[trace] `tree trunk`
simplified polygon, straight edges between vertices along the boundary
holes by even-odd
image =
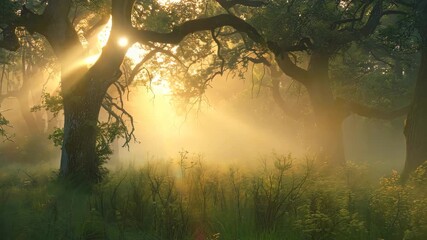
[[[415,169],[426,161],[427,161],[427,96],[427,50],[424,46],[419,74],[417,80],[414,99],[407,119],[405,128],[406,146],[406,158],[405,165],[402,176],[405,180]]]
[[[126,48],[115,50],[116,42],[110,38],[97,62],[90,70],[82,63],[85,56],[83,47],[75,30],[68,18],[71,1],[67,0],[50,1],[41,17],[32,13],[26,13],[30,17],[43,20],[42,24],[36,25],[34,30],[39,32],[46,37],[61,63],[61,94],[63,98],[64,116],[64,130],[61,156],[60,173],[61,177],[88,183],[99,181],[102,175],[102,164],[97,153],[97,125],[101,104],[108,88],[118,77],[117,72],[126,52]],[[115,1],[118,5],[122,2]]]
[[[345,162],[344,145],[343,147],[342,119],[338,113],[337,106],[331,89],[328,71],[329,59],[329,55],[314,52],[311,57],[310,63],[308,69],[309,76],[311,79],[306,85],[311,101],[313,109],[317,132],[317,141],[319,144],[321,157],[325,158],[326,162],[341,164]]]
[[[426,96],[427,88],[427,48],[424,46],[422,50],[422,56],[419,73],[417,79],[414,98],[406,123],[405,129],[406,145],[406,159],[404,169],[402,175],[405,180],[418,166],[424,163],[427,159],[427,94]]]
[[[420,11],[417,14],[417,21],[416,26],[422,40],[421,45],[421,62],[415,88],[414,98],[407,119],[404,133],[406,138],[406,159],[404,169],[402,175],[403,180],[406,180],[413,171],[427,160],[427,93],[427,24],[427,0],[419,4]]]
[[[84,182],[96,182],[100,180],[102,176],[102,164],[97,153],[96,143],[98,131],[97,130],[97,123],[102,101],[104,95],[101,89],[94,88],[96,84],[84,84],[88,81],[80,81],[78,89],[74,90],[72,94],[64,95],[63,103],[64,105],[64,130],[60,171],[61,176]]]
[[[276,53],[276,61],[282,72],[296,80],[305,86],[309,95],[314,114],[315,127],[316,131],[316,139],[317,145],[315,150],[324,161],[334,164],[341,164],[345,163],[345,158],[342,131],[342,122],[344,118],[340,107],[336,104],[330,84],[329,72],[329,62],[330,54],[316,50],[312,52],[307,70],[301,68],[291,61],[286,51],[281,54],[279,49],[279,54]],[[277,104],[281,105],[279,94],[276,90],[274,98]],[[277,82],[273,89],[278,87]]]
[[[98,131],[97,124],[102,103],[107,92],[108,87],[120,77],[121,73],[119,69],[121,63],[126,53],[125,49],[117,49],[109,47],[111,43],[108,42],[97,62],[88,70],[83,67],[74,71],[70,74],[63,76],[62,81],[62,90],[64,109],[64,130],[60,171],[61,176],[73,179],[82,182],[96,182],[101,180],[103,173],[102,160],[97,152],[97,141]]]

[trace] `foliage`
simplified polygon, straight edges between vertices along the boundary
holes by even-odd
[[[50,135],[49,133],[48,139],[52,141],[55,147],[61,146],[63,142],[63,129],[61,128],[54,128],[53,132]]]
[[[384,227],[383,234],[389,238],[403,238],[403,232],[393,232],[397,229],[407,229],[409,224],[410,204],[410,200],[408,191],[409,187],[400,186],[400,175],[394,171],[390,177],[381,178],[379,189],[374,194],[371,204],[377,216],[377,222],[381,222]]]
[[[99,122],[97,126],[98,129],[96,151],[97,149],[97,155],[100,163],[99,167],[108,160],[110,155],[112,154],[111,145],[114,141],[120,138],[123,138],[127,130],[125,126],[122,125],[118,122],[109,123],[105,122]]]
[[[355,205],[365,201],[364,197],[369,196],[358,196],[358,194],[367,194],[363,192],[358,192],[349,185],[343,182],[336,176],[329,177],[323,176],[312,177],[316,182],[310,182],[306,195],[306,202],[300,206],[299,210],[302,214],[302,218],[296,221],[296,227],[301,230],[306,237],[312,239],[365,239],[367,231],[365,219],[361,216],[362,212]],[[368,189],[364,189],[366,192]]]
[[[375,42],[367,41],[366,43],[358,44],[353,44],[344,51],[339,52],[335,57],[331,65],[331,72],[334,90],[337,95],[349,100],[361,103],[367,106],[379,109],[397,109],[408,104],[412,96],[415,78],[416,66],[413,61],[415,54],[407,54],[392,52],[387,52],[379,46],[376,50],[367,49],[363,46],[370,43],[375,46]]]
[[[0,2],[0,9],[2,9],[2,14],[0,14],[0,26],[1,28],[3,24],[6,24],[14,21],[17,17],[17,12],[20,6],[18,1],[14,1],[6,0]]]
[[[99,176],[95,177],[101,179],[105,177],[108,171],[103,165],[108,161],[110,156],[112,153],[111,144],[120,137],[121,137],[125,134],[126,128],[116,122],[110,123],[103,122],[99,122],[97,125],[98,130],[96,146],[97,161],[96,163],[99,170]],[[64,133],[62,128],[55,128],[52,133],[47,138],[52,141],[56,147],[62,146],[63,142],[63,137]]]
[[[415,170],[408,184],[409,188],[409,197],[412,201],[410,203],[411,205],[409,217],[409,221],[410,229],[405,232],[405,239],[422,239],[427,238],[427,188],[425,183],[427,179],[427,162],[426,162]]]
[[[89,0],[91,1],[83,0],[76,0],[72,1],[74,2],[76,6],[85,8],[91,11],[96,12],[99,14],[102,14],[106,12],[108,8],[108,4],[109,2],[105,0]]]
[[[9,125],[9,121],[0,113],[0,137],[6,137],[7,139],[7,133],[4,127],[7,127]]]
[[[49,93],[44,93],[42,96],[42,103],[33,107],[32,107],[31,111],[39,111],[43,109],[53,114],[54,117],[57,117],[61,110],[63,110],[63,100],[61,96],[59,95],[52,95]]]
[[[299,164],[297,159],[276,154],[266,157],[254,168],[240,168],[236,166],[216,167],[203,161],[202,156],[183,151],[180,157],[172,161],[151,160],[141,167],[130,164],[128,168],[116,170],[90,192],[66,188],[58,182],[53,182],[46,171],[18,172],[10,169],[0,174],[0,217],[7,220],[0,225],[0,232],[5,239],[132,239],[400,239],[424,239],[427,234],[425,172],[425,166],[419,168],[408,185],[401,185],[397,173],[383,178],[379,183],[367,179],[369,166],[351,164],[339,171],[332,172],[317,161],[307,160],[307,164]],[[268,219],[274,215],[274,219],[269,226],[258,218]]]
[[[300,178],[296,178],[292,173],[292,163],[293,159],[290,155],[286,156],[281,156],[274,154],[273,156],[275,160],[272,168],[269,166],[267,160],[264,160],[264,165],[261,172],[257,174],[257,178],[253,180],[253,193],[256,225],[260,227],[264,230],[274,229],[278,227],[281,216],[293,214],[289,212],[295,211],[292,205],[298,202],[305,187],[305,184],[310,173],[310,169],[307,169],[305,173]]]

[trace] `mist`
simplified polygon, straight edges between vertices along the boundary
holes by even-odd
[[[193,154],[201,154],[206,161],[226,163],[241,163],[256,162],[261,157],[273,152],[281,154],[291,154],[298,159],[316,155],[311,144],[316,141],[314,134],[308,134],[306,129],[295,121],[286,117],[274,103],[269,95],[269,91],[264,89],[258,94],[253,94],[253,84],[250,80],[218,78],[207,91],[202,104],[193,106],[189,111],[184,111],[175,103],[172,95],[153,92],[148,86],[136,86],[132,88],[125,104],[126,108],[133,116],[135,123],[135,134],[137,142],[132,141],[129,147],[122,147],[124,140],[119,140],[119,148],[115,148],[115,156],[123,164],[130,162],[142,164],[149,159],[169,159],[174,158],[182,151],[187,151]],[[403,120],[399,119],[391,121],[375,120],[353,115],[343,123],[345,153],[349,161],[382,164],[383,168],[381,172],[389,172],[393,169],[400,171],[403,167],[405,152],[405,139],[402,131],[403,127]],[[19,141],[30,137],[30,130],[21,116],[21,110],[15,98],[9,98],[2,102],[3,115],[13,124],[9,130],[17,140],[12,143],[3,143],[11,146],[19,146]],[[58,167],[59,146],[55,149],[53,158],[48,160],[52,163],[52,168]],[[43,112],[43,122],[53,121]],[[61,126],[62,117],[58,116],[57,128]],[[43,139],[44,144],[53,145],[51,141]],[[50,89],[54,92],[56,84],[52,82]]]
[[[137,143],[132,143],[129,148],[119,148],[120,163],[125,164],[129,161],[137,163],[142,163],[153,158],[166,160],[176,158],[182,150],[202,155],[204,160],[220,163],[257,163],[259,159],[274,152],[280,154],[290,154],[296,158],[302,160],[306,157],[312,157],[316,155],[312,145],[316,140],[314,134],[306,133],[312,130],[306,129],[295,121],[285,117],[279,108],[275,106],[267,89],[257,96],[252,93],[252,82],[239,79],[224,79],[215,79],[212,88],[208,89],[204,103],[200,106],[193,106],[190,111],[182,111],[173,101],[172,96],[153,93],[148,87],[139,87],[132,90],[126,105],[134,117],[136,130]],[[405,157],[405,139],[402,131],[403,127],[403,119],[398,119],[393,121],[375,120],[353,115],[343,123],[345,154],[349,161],[382,165],[380,173],[388,173],[392,170],[402,171]],[[123,144],[122,140],[119,145]]]
[[[407,1],[325,1],[143,0],[80,1],[58,0],[1,0],[0,5],[0,234],[2,239],[66,239],[265,240],[335,239],[352,240],[410,240],[427,239],[427,110],[427,0]]]

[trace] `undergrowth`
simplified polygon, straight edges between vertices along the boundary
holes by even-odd
[[[289,155],[282,156],[276,154],[266,157],[255,167],[217,166],[203,161],[202,157],[182,152],[178,158],[172,161],[152,161],[139,168],[133,165],[111,172],[105,180],[89,192],[67,187],[57,182],[46,172],[19,172],[1,171],[0,176],[0,235],[2,239],[207,239],[423,239],[427,239],[427,207],[426,166],[420,167],[407,184],[401,185],[399,174],[395,172],[378,180],[371,180],[370,175],[372,168],[351,163],[337,170],[308,159],[304,164],[299,163]]]

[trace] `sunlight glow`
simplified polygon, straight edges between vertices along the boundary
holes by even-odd
[[[129,48],[126,54],[126,57],[130,59],[133,63],[134,65],[140,62],[148,52],[138,43],[136,43]]]
[[[109,21],[99,33],[97,37],[97,45],[98,50],[96,54],[91,55],[84,60],[84,63],[89,66],[93,65],[98,59],[100,55],[102,49],[107,43],[110,34],[112,23],[111,16]],[[147,55],[148,51],[144,48],[142,44],[136,43],[129,47],[127,52],[126,57],[131,60],[131,67],[133,67],[137,64]],[[154,94],[161,95],[171,95],[172,91],[169,84],[167,80],[161,79],[160,75],[154,75],[151,83],[151,87]],[[126,37],[122,37],[117,40],[117,44],[121,47],[126,47],[129,45],[129,41]],[[163,0],[158,3],[165,4],[176,3],[181,0]],[[157,62],[162,63],[166,61],[165,56],[157,56]],[[177,50],[177,46],[170,50],[175,54]],[[138,81],[137,77],[135,81]]]
[[[121,37],[117,40],[119,41],[117,42],[120,47],[126,47],[129,43],[128,39],[125,37]]]
[[[158,75],[153,77],[151,84],[151,88],[154,93],[154,94],[165,95],[170,95],[172,92],[168,81],[160,78]]]
[[[96,54],[91,56],[90,56],[84,59],[84,63],[89,66],[93,65],[98,59],[100,55],[101,54]]]
[[[98,43],[100,47],[101,48],[105,46],[108,40],[110,33],[112,25],[112,18],[110,15],[110,18],[106,25],[104,27],[100,32],[98,35]]]

